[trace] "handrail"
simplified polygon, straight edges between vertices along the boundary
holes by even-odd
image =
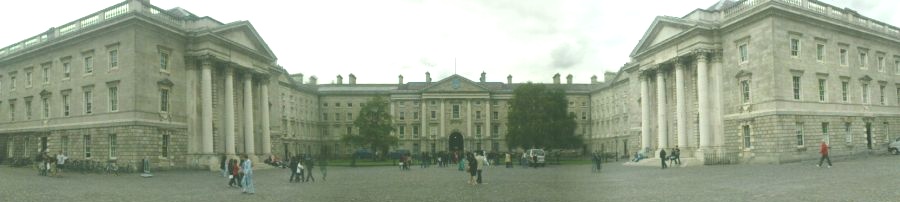
[[[900,28],[859,15],[855,12],[848,9],[844,9],[815,0],[740,0],[731,6],[722,10],[722,21],[747,12],[753,8],[757,7],[765,3],[771,2],[793,7],[819,14],[837,20],[843,21],[863,29],[881,33],[896,39],[900,39]]]

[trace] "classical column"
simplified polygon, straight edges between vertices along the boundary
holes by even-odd
[[[432,139],[432,137],[428,133],[426,121],[428,116],[426,112],[426,103],[424,99],[420,99],[420,109],[419,116],[421,127],[420,134],[424,137],[426,137],[422,139]]]
[[[490,109],[491,104],[491,100],[489,99],[487,99],[484,103],[485,108],[484,106],[485,113],[483,113],[484,117],[485,129],[487,132],[488,137],[493,137],[490,135],[494,135],[491,133],[492,128],[493,128],[491,124],[491,117],[492,113]]]
[[[664,73],[658,68],[656,73],[657,95],[657,109],[658,145],[658,149],[663,149],[668,147],[668,142],[667,131],[666,127],[667,123],[666,101],[665,82]]]
[[[675,61],[675,75],[676,79],[675,83],[676,99],[676,109],[677,139],[677,143],[678,147],[683,148],[687,148],[687,125],[685,117],[686,116],[685,111],[686,105],[685,101],[684,78],[684,69],[685,67],[681,61]]]
[[[708,109],[710,107],[708,100],[708,75],[707,77],[708,66],[706,53],[700,52],[702,53],[697,54],[696,60],[697,64],[698,105],[699,119],[699,145],[701,150],[709,147],[709,142],[710,138],[709,133],[709,114]]]
[[[225,126],[224,131],[225,137],[225,151],[226,155],[231,156],[235,155],[235,115],[234,106],[233,71],[233,67],[225,67],[225,98],[224,96],[225,103]]]
[[[202,134],[201,138],[202,146],[202,154],[213,154],[212,109],[212,81],[211,71],[212,61],[209,59],[203,59],[201,64],[202,68],[201,73],[201,98],[202,102],[201,104],[202,124],[201,122]]]
[[[651,119],[650,115],[651,111],[650,104],[651,106],[649,90],[650,86],[648,77],[647,72],[641,72],[639,76],[641,88],[640,90],[641,102],[641,151],[648,151],[651,146],[651,136],[650,132],[651,128],[650,123]]]
[[[247,73],[243,76],[244,86],[244,107],[244,130],[245,148],[245,152],[249,157],[255,154],[254,132],[253,109],[252,80],[252,73]]]
[[[262,152],[267,156],[271,155],[271,147],[269,115],[269,104],[268,97],[269,99],[268,90],[268,80],[260,82],[261,97],[261,101],[260,105],[261,111],[262,139]]]
[[[722,53],[720,50],[713,52],[711,60],[711,69],[708,70],[708,74],[713,76],[712,84],[708,85],[714,88],[710,92],[713,104],[712,110],[709,114],[712,120],[709,130],[715,134],[711,135],[712,141],[712,145],[721,149],[724,145],[724,132],[722,114],[722,79],[721,75],[722,67]]]
[[[472,115],[471,100],[466,100],[467,104],[467,113],[466,117],[467,123],[467,130],[469,134],[466,134],[471,137],[474,136],[472,124]],[[479,140],[482,137],[478,137]]]
[[[441,99],[440,102],[440,119],[439,117],[440,125],[440,131],[437,133],[444,133],[445,131],[445,103],[443,99]]]

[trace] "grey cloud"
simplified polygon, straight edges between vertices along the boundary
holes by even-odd
[[[589,43],[588,44],[585,40],[581,40],[577,43],[565,43],[551,51],[552,66],[558,68],[562,69],[566,69],[574,66],[582,62],[587,51]]]

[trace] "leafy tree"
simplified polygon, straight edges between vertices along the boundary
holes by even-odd
[[[367,146],[373,151],[381,151],[381,154],[386,154],[390,146],[396,145],[400,139],[389,134],[396,129],[394,129],[391,116],[388,111],[388,102],[382,96],[378,96],[368,101],[362,108],[353,123],[355,127],[359,128],[358,134],[345,134],[341,139],[353,145],[363,145]]]
[[[574,113],[568,113],[568,101],[564,90],[555,86],[549,86],[542,84],[534,84],[529,82],[515,89],[513,97],[510,102],[511,106],[508,118],[508,123],[507,145],[512,148],[518,147],[527,148],[546,148],[550,149],[565,148],[578,148],[582,146],[582,138],[575,136],[576,121]]]

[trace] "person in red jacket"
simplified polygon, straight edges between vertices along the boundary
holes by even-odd
[[[827,160],[828,164],[828,168],[830,168],[832,165],[831,161],[829,157],[829,146],[825,143],[824,139],[821,143],[820,148],[820,152],[821,156],[820,161],[817,165],[817,167],[821,167],[823,161],[826,160]]]

